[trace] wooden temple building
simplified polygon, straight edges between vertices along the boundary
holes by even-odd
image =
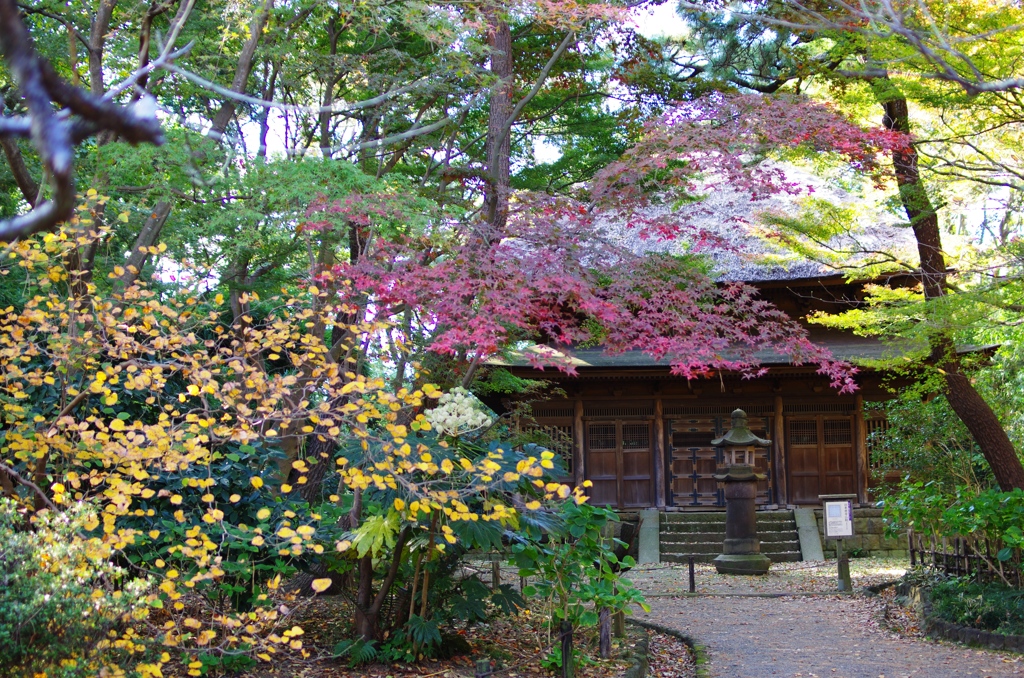
[[[724,452],[710,444],[729,427],[729,414],[738,407],[747,411],[752,432],[773,442],[771,448],[757,452],[756,465],[768,478],[759,483],[757,502],[764,509],[820,504],[820,494],[856,494],[862,506],[869,502],[869,433],[886,422],[865,409],[865,403],[894,397],[883,385],[884,374],[863,367],[857,376],[858,392],[843,396],[830,387],[828,378],[816,373],[817,365],[793,365],[786,356],[766,352],[757,356],[768,372],[759,378],[743,379],[738,374],[722,373],[697,381],[671,375],[668,362],[659,362],[639,352],[608,356],[600,349],[583,349],[570,356],[579,374],[570,376],[553,369],[538,371],[522,359],[503,365],[518,377],[549,380],[560,395],[532,403],[533,421],[527,425],[542,428],[556,444],[575,483],[591,480],[590,501],[622,510],[645,508],[677,511],[725,508],[723,491],[713,476]],[[751,282],[765,298],[797,320],[816,310],[834,312],[849,308],[864,298],[864,284],[847,282],[841,275],[818,275]],[[812,341],[828,348],[835,358],[856,363],[889,355],[893,350],[875,339],[809,325]]]

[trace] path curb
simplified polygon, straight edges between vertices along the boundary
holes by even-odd
[[[623,672],[623,678],[645,678],[649,667],[649,648],[650,636],[644,629],[644,637],[633,646],[635,655],[632,659],[634,663]]]
[[[902,583],[896,586],[898,594],[906,597],[907,605],[915,608],[923,621],[921,630],[927,634],[966,645],[1019,653],[1024,653],[1024,635],[1006,635],[984,630],[961,626],[942,619],[932,613],[932,607],[927,589]]]
[[[698,644],[690,637],[675,629],[652,622],[633,618],[628,618],[627,623],[653,631],[673,636],[689,647],[694,657],[696,678],[711,678],[707,667],[708,659],[704,647]],[[631,676],[628,671],[623,678],[645,678],[647,658],[645,653],[644,661],[645,665],[644,673]]]

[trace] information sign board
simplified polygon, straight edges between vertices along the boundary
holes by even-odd
[[[841,538],[853,536],[853,523],[852,500],[828,500],[823,502],[825,533],[826,538]]]

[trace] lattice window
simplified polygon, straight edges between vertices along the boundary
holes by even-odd
[[[867,447],[872,468],[880,466],[874,459],[874,452],[881,447],[881,439],[889,428],[889,421],[883,416],[872,417],[865,420],[865,426],[867,434]]]
[[[813,402],[811,403],[787,403],[784,410],[788,413],[815,414],[836,413],[847,414],[852,413],[855,407],[852,403],[843,403]]]
[[[573,403],[557,402],[559,403],[541,403],[532,405],[532,412],[535,417],[566,417],[571,418],[575,416],[575,408]]]
[[[817,431],[817,421],[794,421],[790,423],[790,445],[817,445],[818,440]]]
[[[650,449],[650,425],[646,424],[623,424],[622,428],[623,450],[643,450]]]
[[[588,428],[588,439],[590,449],[599,450],[616,449],[616,428],[615,424],[590,424]]]
[[[653,416],[654,412],[654,406],[652,402],[648,401],[634,401],[636,402],[618,403],[584,403],[584,416],[593,417],[610,417]]]
[[[826,445],[852,445],[852,426],[850,420],[826,420],[824,423],[824,436]]]
[[[532,430],[543,432],[550,440],[543,443],[551,450],[561,457],[564,467],[570,476],[573,472],[574,447],[573,440],[573,425],[541,425],[532,427]]]
[[[715,415],[728,419],[735,406],[723,405],[696,405],[691,402],[666,402],[663,407],[663,411],[666,416]],[[772,413],[773,405],[746,404],[743,408],[749,416],[758,415],[767,415]]]

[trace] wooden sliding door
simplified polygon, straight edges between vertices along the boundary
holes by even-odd
[[[612,421],[591,421],[586,424],[585,466],[587,478],[594,484],[589,493],[591,503],[600,506],[610,506],[619,508],[636,507],[649,507],[654,505],[653,478],[653,426],[652,421],[616,420]]]

